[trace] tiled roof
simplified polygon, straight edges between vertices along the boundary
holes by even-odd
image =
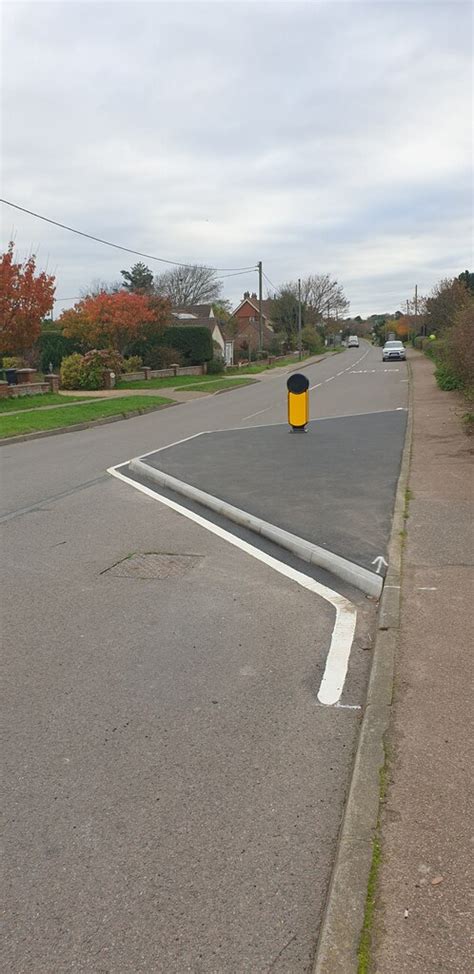
[[[201,318],[205,317],[208,318],[211,316],[212,304],[198,304],[194,305],[180,306],[173,307],[173,314],[191,314]]]

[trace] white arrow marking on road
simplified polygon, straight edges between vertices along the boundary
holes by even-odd
[[[388,567],[388,563],[382,555],[381,555],[379,556],[378,556],[373,560],[372,565],[376,565],[376,571],[379,575],[380,574],[382,569],[382,566],[387,567]]]

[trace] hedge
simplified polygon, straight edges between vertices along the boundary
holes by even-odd
[[[182,354],[185,365],[200,365],[213,359],[213,345],[211,333],[206,327],[195,327],[178,326],[165,329],[162,340],[163,345],[177,349]]]

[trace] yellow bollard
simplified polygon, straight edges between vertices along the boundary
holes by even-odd
[[[305,428],[309,420],[309,380],[302,374],[298,373],[294,373],[287,379],[288,399],[288,420],[289,424],[292,428],[292,432],[306,432]]]

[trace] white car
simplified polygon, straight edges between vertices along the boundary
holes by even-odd
[[[383,348],[382,357],[383,361],[400,360],[406,360],[406,351],[402,341],[387,341]]]
[[[358,348],[359,346],[359,340],[357,336],[353,335],[350,335],[347,344],[348,348],[354,347]]]

